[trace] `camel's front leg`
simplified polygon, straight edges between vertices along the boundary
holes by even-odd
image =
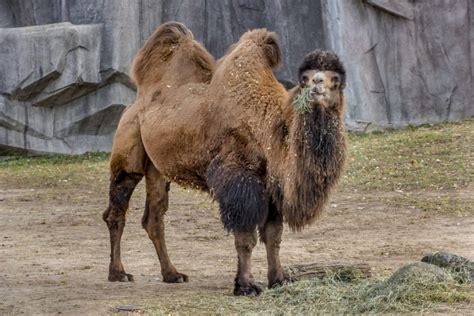
[[[270,207],[269,215],[267,221],[264,226],[260,228],[260,236],[266,247],[268,267],[268,271],[267,275],[268,279],[268,287],[271,288],[282,284],[289,281],[289,276],[284,271],[281,265],[279,254],[281,239],[283,228],[283,219],[281,214],[276,213],[276,211]]]
[[[251,272],[251,259],[252,251],[255,246],[257,241],[257,237],[256,230],[250,232],[234,232],[235,240],[235,246],[237,251],[238,257],[238,265],[237,274],[235,280],[234,295],[254,296],[259,295],[263,290],[255,284],[253,276]]]
[[[265,223],[268,211],[268,200],[264,188],[263,182],[256,166],[249,168],[251,164],[236,160],[236,157],[243,157],[243,154],[237,154],[233,155],[229,154],[230,160],[224,160],[219,156],[212,161],[208,170],[207,179],[210,190],[218,202],[220,207],[221,219],[226,229],[233,232],[235,237],[235,245],[238,255],[238,269],[235,281],[234,295],[256,295],[260,294],[262,290],[255,284],[251,272],[251,257],[252,251],[257,241],[256,227]]]

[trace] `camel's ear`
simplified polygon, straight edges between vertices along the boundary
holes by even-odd
[[[282,59],[281,53],[280,46],[278,38],[276,34],[272,32],[268,32],[263,44],[263,50],[268,62],[269,67],[274,68],[278,66],[281,62],[281,57]]]

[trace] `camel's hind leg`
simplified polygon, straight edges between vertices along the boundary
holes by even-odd
[[[121,238],[125,224],[126,214],[131,196],[136,186],[143,176],[147,157],[141,140],[137,115],[138,106],[134,105],[125,110],[119,123],[113,145],[112,150],[110,163],[111,175],[109,197],[109,206],[103,214],[103,218],[107,225],[110,233],[111,253],[111,259],[108,277],[109,281],[133,281],[132,275],[125,273],[121,260],[120,253],[120,246]]]
[[[121,261],[120,244],[126,218],[126,212],[128,209],[129,201],[136,186],[143,176],[137,173],[128,173],[124,171],[121,171],[116,174],[112,175],[109,194],[109,206],[103,214],[103,218],[107,225],[110,233],[111,253],[108,281],[119,281],[124,282],[129,281],[133,281],[133,276],[125,272]]]
[[[180,283],[188,281],[188,276],[177,271],[171,262],[168,255],[165,241],[164,216],[168,208],[168,199],[169,183],[161,175],[151,162],[149,162],[146,171],[146,201],[145,212],[142,221],[143,228],[147,231],[149,237],[153,243],[157,253],[160,263],[163,281],[169,283]]]

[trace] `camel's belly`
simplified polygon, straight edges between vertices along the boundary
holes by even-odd
[[[154,124],[150,127],[148,127],[148,131],[142,132],[143,141],[147,155],[151,160],[159,171],[167,178],[172,181],[188,187],[194,187],[198,189],[207,190],[206,179],[207,168],[209,163],[213,157],[213,146],[207,137],[207,133],[203,130],[205,127],[194,123],[188,122],[188,124],[175,122],[176,123],[162,121]],[[146,129],[148,124],[143,124],[143,129]]]

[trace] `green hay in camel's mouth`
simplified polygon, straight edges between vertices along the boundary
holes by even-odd
[[[297,112],[302,113],[306,113],[310,112],[312,108],[311,103],[312,99],[311,94],[311,89],[307,87],[300,89],[300,92],[295,98],[292,104]]]

